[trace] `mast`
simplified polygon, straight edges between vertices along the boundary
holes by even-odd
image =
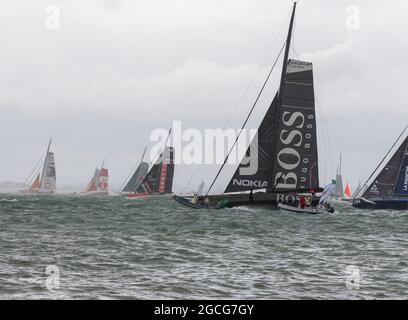
[[[47,162],[47,158],[49,153],[50,147],[52,140],[52,136],[49,141],[45,158],[43,168],[41,175],[40,190],[43,187],[42,182],[43,182],[44,174]]]
[[[145,154],[147,147],[148,146],[145,146],[141,159],[140,164],[139,162],[139,167],[142,162],[143,162]]]
[[[342,155],[340,152],[340,167],[339,171],[340,169],[339,173],[341,176],[342,168]]]
[[[283,64],[280,83],[279,94],[278,98],[279,100],[279,106],[281,103],[283,98],[284,90],[284,81],[287,69],[288,59],[292,35],[293,25],[295,13],[297,2],[294,2],[291,17],[286,43],[284,55]]]
[[[285,83],[285,78],[287,70],[289,52],[290,48],[291,41],[295,14],[297,2],[296,1],[293,3],[293,7],[287,37],[285,48],[281,77],[279,89],[278,94],[278,101],[277,106],[278,108],[274,124],[274,128],[277,128],[279,124],[280,114],[280,108],[282,104],[284,95]],[[268,187],[267,191],[274,192],[276,188],[281,177],[278,178],[276,182],[273,181],[274,169],[276,160],[276,156],[274,156],[271,166],[272,170],[270,170],[270,178],[268,183]],[[273,147],[273,151],[272,154],[275,155],[276,153],[276,143]]]

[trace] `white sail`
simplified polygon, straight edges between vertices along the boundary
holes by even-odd
[[[334,184],[330,184],[326,186],[320,198],[319,203],[320,204],[326,203],[329,199],[335,195],[336,191],[336,185]]]
[[[352,198],[355,198],[360,190],[361,188],[361,182],[359,181],[358,185],[354,192],[352,196]]]
[[[344,191],[342,173],[342,154],[340,154],[340,164],[338,168],[337,167],[336,180],[336,186],[335,195],[337,199],[341,199],[344,198]]]
[[[48,151],[46,157],[42,174],[39,192],[44,193],[54,193],[56,190],[56,173],[55,166],[54,153]]]
[[[204,187],[205,184],[204,181],[202,181],[198,188],[197,193],[197,195],[203,195]]]

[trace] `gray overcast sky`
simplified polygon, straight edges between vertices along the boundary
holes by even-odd
[[[113,184],[117,187],[131,170],[147,143],[152,129],[169,127],[171,120],[181,120],[183,127],[212,128],[223,127],[252,78],[260,70],[255,81],[229,123],[231,128],[238,128],[245,117],[264,77],[282,45],[292,4],[290,0],[148,0],[121,1],[117,0],[45,1],[1,0],[0,5],[0,147],[0,180],[24,181],[29,172],[43,153],[50,135],[54,137],[58,184],[85,184],[92,174],[94,167],[106,157]],[[408,66],[407,18],[408,4],[404,1],[345,1],[301,0],[298,6],[292,56],[314,62],[315,92],[317,103],[321,184],[330,181],[340,152],[344,155],[343,177],[350,182],[353,190],[358,181],[367,177],[406,124],[408,111],[406,104],[408,81],[405,77]],[[60,28],[52,31],[46,28],[48,5],[57,5],[60,13]],[[177,168],[175,182],[176,191],[180,190],[195,168]],[[266,92],[265,103],[259,107],[251,125],[255,127],[277,88],[272,85]],[[217,168],[204,167],[197,177],[197,185],[204,176],[208,185]],[[359,29],[348,28],[347,22],[356,7],[359,12]],[[324,138],[322,120],[326,123],[331,143],[331,150]]]

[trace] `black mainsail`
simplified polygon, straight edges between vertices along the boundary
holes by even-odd
[[[319,187],[318,168],[318,158],[316,124],[312,63],[292,59],[288,61],[284,82],[280,85],[284,87],[283,93],[279,101],[279,107],[277,120],[278,122],[275,135],[276,145],[274,156],[273,176],[271,181],[272,191],[303,190]]]
[[[286,73],[282,84],[285,88],[282,98],[278,100],[278,92],[275,96],[265,116],[258,129],[257,134],[249,147],[245,156],[228,185],[225,192],[233,192],[263,189],[280,191],[310,189],[319,187],[316,123],[313,81],[312,64],[308,62],[290,59],[287,64]],[[252,174],[251,168],[256,168]]]

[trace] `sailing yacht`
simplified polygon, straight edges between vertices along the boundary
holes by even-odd
[[[122,192],[127,198],[144,198],[157,195],[160,196],[171,196],[173,183],[174,169],[174,147],[166,146],[172,130],[170,130],[163,148],[155,163],[151,166],[144,162],[142,157],[141,162]]]
[[[84,194],[91,195],[109,195],[108,188],[109,176],[107,168],[104,168],[104,163],[103,161],[101,168],[96,168],[93,176],[85,189]]]
[[[246,154],[230,180],[223,194],[211,195],[211,190],[235,145],[231,149],[209,188],[206,195],[211,205],[216,205],[221,202],[226,203],[231,207],[242,205],[270,205],[275,206],[280,202],[294,205],[298,202],[300,193],[322,190],[319,186],[317,139],[313,73],[313,66],[311,62],[289,59],[289,54],[296,7],[296,2],[294,2],[286,41],[279,88],[270,105],[258,129],[256,136],[247,150]],[[269,78],[270,73],[243,125],[244,128]],[[255,173],[248,175],[248,170],[255,161],[258,169]],[[317,203],[319,199],[315,196],[312,203]],[[275,65],[274,63],[270,72],[271,73]],[[176,200],[181,198],[177,196]]]
[[[367,209],[399,209],[404,210],[408,209],[408,135],[406,135],[408,124],[394,143],[380,163],[354,197],[353,202],[353,206],[357,208]]]
[[[32,172],[27,179],[26,184],[28,184],[27,188],[20,191],[24,193],[49,194],[52,194],[56,192],[56,171],[55,166],[54,153],[50,151],[51,141],[52,143],[52,137],[49,142],[45,156],[45,159],[43,163],[42,170],[36,166]],[[29,179],[33,177],[36,177],[31,181]]]

